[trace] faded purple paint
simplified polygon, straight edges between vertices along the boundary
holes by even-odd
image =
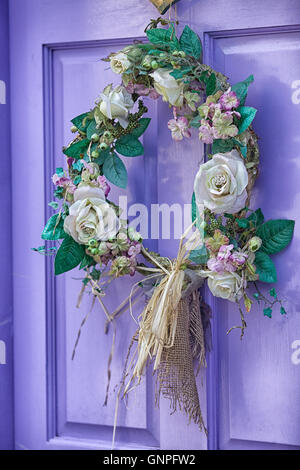
[[[8,1],[4,0],[0,4],[0,116],[0,135],[1,147],[0,170],[0,198],[2,206],[2,214],[0,238],[0,253],[2,276],[0,290],[0,402],[0,449],[13,449],[13,365],[12,342],[12,272],[11,268],[12,264],[11,241],[11,171],[10,148],[10,140],[9,133],[10,129],[9,74],[9,48],[8,25]]]
[[[113,77],[98,58],[105,55],[108,50],[122,47],[125,39],[143,37],[143,28],[155,13],[154,7],[144,0],[112,0],[108,2],[72,0],[10,0],[13,137],[13,187],[19,189],[13,194],[14,256],[16,431],[16,448],[47,449],[110,448],[114,406],[112,394],[107,408],[102,405],[110,337],[103,336],[103,315],[100,309],[95,309],[82,335],[75,361],[69,359],[79,323],[90,304],[87,299],[79,312],[75,308],[78,281],[72,280],[73,274],[53,279],[50,265],[44,258],[33,255],[29,248],[40,243],[40,235],[46,215],[49,184],[52,167],[61,162],[61,147],[70,137],[67,121],[77,113],[85,111],[88,103],[92,105],[101,87]],[[264,185],[259,181],[254,199],[265,211],[267,217],[295,217],[297,204],[296,181],[297,132],[295,128],[300,107],[291,103],[291,83],[300,78],[299,59],[299,34],[295,25],[299,24],[300,6],[298,0],[283,0],[275,5],[273,0],[249,0],[241,6],[241,0],[215,0],[211,2],[193,0],[178,3],[178,13],[182,24],[187,23],[203,37],[206,60],[227,74],[234,82],[253,72],[257,80],[250,90],[248,104],[259,107],[256,129],[262,140],[262,170]],[[210,356],[207,387],[208,400],[209,448],[241,448],[299,446],[299,407],[296,391],[299,386],[299,371],[290,361],[290,345],[299,330],[296,308],[300,303],[295,270],[297,255],[294,243],[283,256],[277,256],[282,295],[292,299],[289,318],[276,316],[270,321],[258,311],[249,316],[249,327],[242,345],[234,331],[228,339],[225,334],[227,327],[238,322],[238,315],[232,308],[216,302],[214,322],[215,350]],[[172,141],[167,126],[161,125],[170,117],[170,111],[161,101],[150,108],[153,120],[144,142],[146,151],[144,158],[127,160],[130,184],[128,194],[131,202],[189,203],[194,175],[204,153],[195,135],[185,146]],[[121,407],[117,448],[206,449],[206,438],[179,413],[169,416],[169,404],[163,402],[159,411],[154,409],[153,384],[150,375],[130,400],[128,409]],[[134,324],[128,314],[120,318],[112,383],[116,384],[122,370],[123,360]],[[112,309],[129,289],[129,282],[121,280],[105,301]],[[158,240],[158,250],[172,256],[177,252],[178,241]],[[200,399],[206,414],[206,383],[204,374],[199,379]],[[112,27],[117,17],[119,21],[117,31]],[[283,188],[271,196],[274,187]]]

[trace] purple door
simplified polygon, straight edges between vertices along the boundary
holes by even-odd
[[[10,120],[9,77],[9,44],[8,21],[8,1],[2,1],[0,4],[0,134],[1,148],[0,171],[0,197],[3,205],[0,240],[0,254],[2,274],[1,278],[0,297],[0,416],[0,449],[9,449],[13,448],[13,371],[12,336],[12,280],[11,233],[11,184],[10,179],[11,175],[10,166],[10,141],[9,128]]]
[[[54,279],[51,260],[33,255],[29,247],[40,244],[40,235],[45,219],[51,213],[47,203],[51,198],[51,175],[62,162],[61,146],[70,139],[69,120],[92,106],[103,86],[117,79],[99,59],[131,42],[144,36],[143,29],[156,14],[155,8],[146,0],[77,1],[57,0],[10,0],[12,116],[13,206],[15,343],[15,445],[17,449],[110,449],[115,406],[115,388],[121,376],[128,345],[136,326],[128,313],[119,318],[116,349],[112,367],[112,385],[107,406],[103,406],[111,333],[104,335],[105,318],[100,308],[95,307],[82,333],[75,361],[71,361],[72,349],[81,320],[91,306],[88,297],[76,310],[76,297],[80,284],[74,272]],[[200,399],[209,427],[209,439],[179,413],[169,416],[169,403],[163,401],[159,410],[154,407],[154,383],[150,373],[129,399],[128,408],[121,404],[118,421],[117,448],[192,449],[221,448],[280,448],[284,446],[300,446],[300,408],[297,398],[300,381],[299,371],[292,358],[294,342],[299,339],[300,329],[297,307],[300,303],[296,272],[298,224],[293,242],[285,256],[285,263],[277,256],[281,295],[288,300],[288,316],[269,319],[252,310],[248,320],[249,327],[242,343],[235,331],[227,338],[226,330],[238,321],[238,312],[221,303],[212,303],[213,311],[214,350],[209,357],[209,368],[198,379]],[[203,37],[205,61],[229,76],[233,83],[253,73],[256,81],[249,94],[249,103],[259,109],[255,129],[261,137],[262,172],[255,194],[255,206],[261,205],[268,218],[295,218],[298,208],[296,187],[300,172],[297,162],[300,83],[299,39],[300,3],[295,0],[281,0],[274,10],[274,1],[241,0],[182,0],[176,7],[181,24],[187,23]],[[112,198],[127,194],[129,204],[185,204],[190,202],[193,179],[204,153],[196,137],[185,146],[172,142],[166,123],[170,112],[163,102],[148,104],[153,121],[144,138],[145,156],[127,162],[131,190],[113,193]],[[122,280],[112,288],[106,301],[109,308],[114,309],[130,289],[131,282]],[[149,240],[149,245],[170,256],[176,253],[178,240]]]

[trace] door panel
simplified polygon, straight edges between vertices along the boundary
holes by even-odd
[[[10,143],[10,115],[9,111],[10,105],[9,92],[9,52],[8,29],[8,2],[3,0],[0,4],[0,117],[0,132],[1,148],[0,173],[0,197],[3,204],[0,240],[0,254],[2,274],[1,280],[0,303],[0,419],[0,449],[11,449],[13,445],[13,380],[12,327],[13,318],[12,299],[12,264],[11,241],[11,192]]]
[[[232,325],[239,324],[239,315],[236,308],[220,302],[216,306],[215,324],[218,331],[219,349],[218,353],[220,390],[219,399],[220,448],[235,447],[235,440],[244,441],[243,446],[247,447],[249,441],[300,446],[300,408],[297,398],[297,390],[300,385],[299,371],[291,359],[292,352],[291,345],[299,336],[299,319],[297,315],[300,300],[297,287],[299,282],[296,260],[298,255],[297,240],[299,236],[298,197],[299,165],[297,161],[299,154],[298,126],[300,109],[293,102],[293,84],[300,75],[300,30],[294,27],[274,28],[217,32],[207,34],[206,39],[208,55],[212,65],[230,77],[233,83],[253,73],[255,78],[254,85],[249,89],[248,103],[259,109],[254,127],[260,137],[261,163],[261,174],[254,189],[252,208],[262,207],[266,218],[296,218],[295,238],[288,249],[274,258],[278,272],[279,281],[276,286],[279,296],[286,300],[285,305],[288,315],[282,316],[275,307],[272,320],[262,315],[263,305],[253,307],[247,319],[248,327],[241,343],[238,331],[226,336],[226,332]],[[270,287],[261,290],[267,295]]]
[[[52,198],[51,174],[63,162],[61,148],[70,138],[69,119],[91,107],[104,85],[117,79],[99,59],[112,50],[118,50],[135,38],[144,37],[143,29],[150,19],[156,16],[154,6],[145,0],[108,1],[100,0],[10,0],[12,95],[12,133],[13,187],[19,189],[13,194],[14,260],[16,430],[16,448],[43,449],[110,448],[115,400],[114,389],[122,374],[125,353],[135,326],[128,312],[119,318],[111,388],[107,407],[102,407],[105,394],[107,363],[112,334],[104,335],[104,316],[99,305],[95,306],[83,330],[74,361],[70,358],[80,322],[90,307],[90,298],[83,299],[80,309],[76,309],[77,294],[80,288],[79,274],[75,272],[54,279],[52,260],[33,255],[29,248],[40,244],[40,235],[44,222],[52,212],[47,204]],[[296,217],[297,146],[296,125],[299,109],[297,94],[299,33],[295,25],[299,23],[300,7],[298,0],[284,0],[275,4],[273,0],[215,0],[211,3],[200,0],[183,0],[176,5],[181,24],[187,23],[203,37],[205,61],[226,73],[233,83],[253,73],[256,80],[249,93],[249,104],[259,108],[255,126],[261,138],[262,175],[255,189],[253,205],[262,207],[267,217]],[[296,315],[298,295],[295,267],[297,231],[295,241],[285,254],[285,261],[278,255],[276,261],[280,275],[279,290],[282,296],[296,300],[288,306],[289,317],[275,316],[270,320],[254,309],[248,317],[248,328],[242,344],[235,332],[226,337],[226,330],[240,319],[234,309],[207,297],[214,311],[214,349],[209,358],[207,391],[205,370],[197,379],[202,409],[206,416],[206,395],[210,448],[269,448],[284,445],[299,446],[299,411],[295,398],[298,385],[297,368],[290,360],[292,341],[296,339],[299,323]],[[196,135],[184,145],[173,142],[166,124],[172,113],[162,101],[149,104],[149,114],[153,119],[144,139],[145,156],[126,160],[129,173],[129,190],[119,192],[128,196],[129,203],[178,203],[182,206],[190,202],[193,179],[204,153]],[[130,394],[128,408],[121,405],[118,423],[117,448],[206,449],[207,438],[179,412],[169,416],[169,403],[163,401],[158,411],[154,406],[154,383],[150,372],[141,386]],[[104,301],[113,310],[130,290],[131,280],[123,280],[115,285]],[[176,254],[179,240],[147,240],[148,246],[172,257]],[[142,305],[134,307],[137,317]],[[114,189],[113,200],[119,193]]]

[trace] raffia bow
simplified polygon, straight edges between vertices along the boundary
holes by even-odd
[[[125,389],[125,395],[129,389],[130,383],[136,378],[139,383],[144,372],[147,361],[155,356],[154,367],[154,371],[158,369],[164,349],[172,348],[174,344],[178,317],[178,305],[182,297],[183,288],[185,279],[185,270],[187,260],[191,251],[196,248],[199,242],[195,231],[185,242],[184,240],[194,224],[181,236],[177,258],[172,261],[169,258],[169,270],[147,252],[146,255],[157,268],[157,275],[163,276],[159,284],[155,289],[152,296],[146,305],[141,315],[141,321],[139,327],[138,350],[138,357],[130,380]]]

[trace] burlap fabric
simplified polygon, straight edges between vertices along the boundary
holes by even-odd
[[[157,382],[156,399],[158,404],[160,395],[170,400],[172,413],[178,409],[184,411],[187,415],[190,421],[194,421],[200,428],[206,430],[202,416],[198,393],[195,376],[201,367],[205,365],[205,342],[201,316],[199,296],[198,291],[194,291],[186,297],[181,299],[178,305],[176,334],[173,346],[169,348],[164,348],[159,367],[157,371]],[[197,369],[195,375],[194,366],[194,359],[197,359]]]

